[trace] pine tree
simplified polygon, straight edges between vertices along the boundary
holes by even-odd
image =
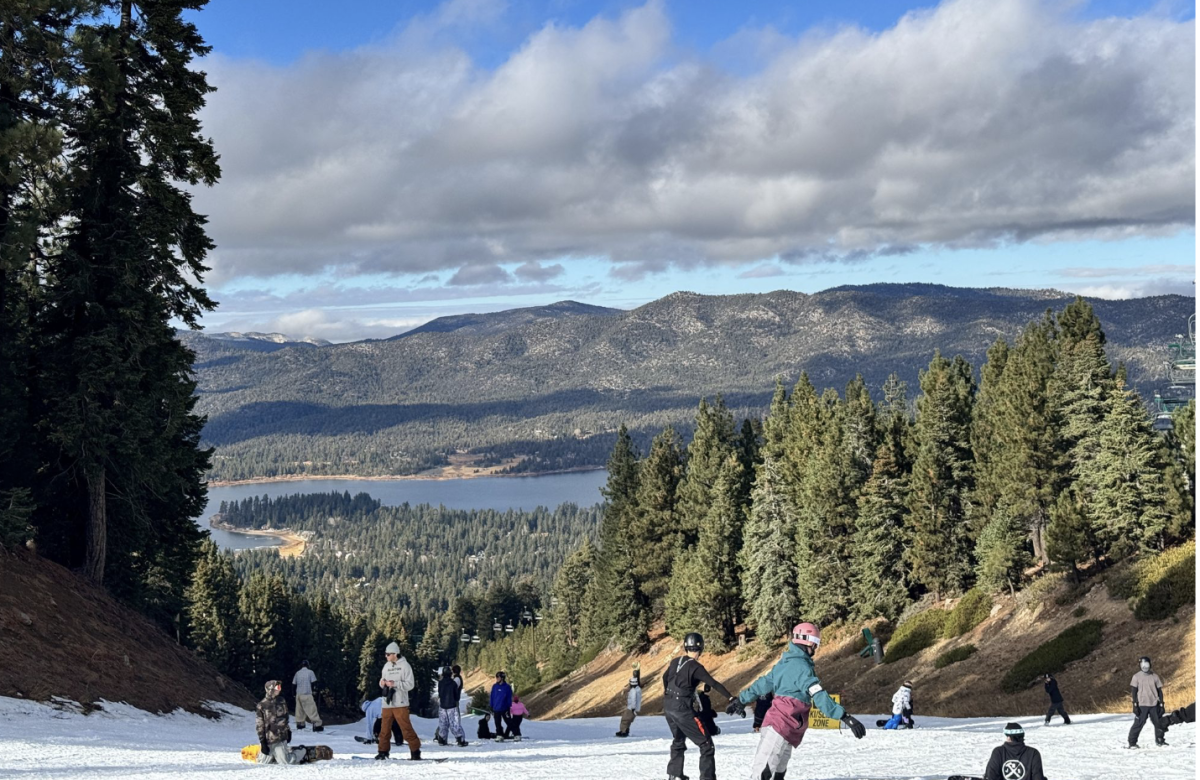
[[[782,470],[771,452],[767,450],[753,490],[751,512],[746,526],[742,556],[743,580],[742,588],[747,622],[764,642],[770,642],[791,628],[799,616],[800,607],[796,594],[797,573],[795,565],[796,509],[789,494],[783,488]]]
[[[676,511],[680,530],[680,542],[683,549],[695,545],[699,537],[699,529],[711,505],[713,490],[718,473],[734,445],[734,422],[720,395],[711,406],[706,399],[701,399],[695,418],[694,435],[686,450],[686,472],[678,487]]]
[[[661,613],[662,600],[669,589],[671,564],[681,548],[681,532],[677,506],[677,491],[683,475],[683,456],[678,438],[673,428],[668,426],[653,440],[649,454],[640,467],[636,511],[631,523],[629,534],[633,574],[640,591],[649,602],[655,613]]]
[[[1010,509],[1006,501],[1002,500],[992,513],[992,517],[980,536],[976,548],[976,569],[979,585],[987,590],[994,591],[1007,587],[1011,595],[1015,595],[1016,588],[1020,583],[1025,569],[1029,564],[1030,556],[1026,549],[1028,535],[1025,521]]]
[[[907,545],[906,505],[911,465],[906,448],[910,425],[905,399],[905,387],[893,374],[885,388],[882,438],[875,455],[871,474],[859,497],[854,539],[854,555],[851,561],[851,609],[853,616],[864,619],[882,616],[892,620],[897,618],[910,601],[910,579],[904,563],[904,551]]]
[[[1114,390],[1109,410],[1102,424],[1098,443],[1099,449],[1093,466],[1080,475],[1080,480],[1093,498],[1090,509],[1100,539],[1114,557],[1123,557],[1139,550],[1160,549],[1168,520],[1165,508],[1166,494],[1163,475],[1165,465],[1148,417],[1136,394],[1118,382]]]
[[[193,59],[209,52],[192,23],[183,19],[184,4],[97,0],[95,16],[72,30],[81,54],[64,127],[71,150],[61,235],[45,266],[45,315],[37,322],[46,370],[43,393],[53,458],[46,472],[56,475],[56,501],[38,506],[41,517],[61,511],[74,522],[75,537],[85,541],[81,552],[66,548],[63,555],[98,583],[110,579],[115,593],[161,615],[178,606],[201,539],[188,513],[202,505],[208,455],[199,449],[200,420],[192,414],[194,385],[190,377],[192,355],[175,337],[173,321],[197,328],[199,315],[214,305],[198,284],[206,269],[202,262],[212,246],[183,186],[212,185],[220,173],[212,143],[201,135],[197,116],[210,89],[203,73],[190,68]]]
[[[911,545],[905,552],[905,562],[912,572],[913,582],[930,590],[938,597],[963,588],[967,582],[970,570],[970,545],[965,520],[965,500],[973,488],[971,472],[972,463],[969,436],[974,386],[969,365],[959,356],[953,362],[936,353],[928,369],[920,373],[921,396],[917,400],[918,413],[913,431],[914,462],[908,501],[908,520]]]
[[[1046,536],[1047,552],[1053,562],[1069,566],[1076,583],[1081,581],[1079,565],[1097,555],[1098,546],[1092,521],[1073,488],[1061,494],[1051,512],[1051,517]]]
[[[281,577],[254,574],[241,592],[239,599],[239,612],[246,634],[249,652],[247,662],[247,678],[242,681],[253,690],[270,679],[290,679],[289,669],[291,665],[292,645],[290,593]]]
[[[644,641],[648,603],[633,577],[635,549],[631,535],[637,514],[640,465],[636,450],[626,428],[622,425],[608,463],[608,480],[602,492],[605,502],[600,530],[599,549],[595,552],[594,575],[586,587],[580,641],[590,645],[602,644],[615,637],[622,646],[630,647]]]
[[[567,558],[555,578],[551,591],[551,607],[545,624],[549,632],[548,676],[553,679],[572,671],[578,665],[581,641],[588,633],[587,596],[594,579],[595,549],[590,541],[586,541]]]
[[[704,635],[709,646],[715,649],[728,649],[734,638],[734,629],[739,621],[741,602],[741,558],[744,517],[737,495],[742,481],[742,466],[737,453],[730,451],[721,466],[710,494],[710,505],[699,530],[699,541],[694,549],[684,551],[676,560],[666,601],[666,618],[668,633],[681,640],[690,631],[698,631]]]
[[[968,512],[972,536],[976,537],[987,524],[992,512],[1004,493],[1004,484],[999,462],[1003,445],[1001,437],[1004,426],[1002,415],[1003,388],[1000,381],[1009,357],[1009,345],[1001,338],[996,340],[987,352],[987,359],[981,370],[979,389],[973,410],[971,440],[974,462],[975,487],[970,497]]]
[[[229,556],[221,553],[212,541],[206,541],[187,592],[187,633],[189,646],[218,670],[236,680],[245,680],[248,672],[246,661],[247,638],[239,608],[240,583]]]

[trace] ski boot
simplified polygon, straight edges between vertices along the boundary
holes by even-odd
[[[305,728],[305,724],[303,723],[299,723],[295,726],[297,730],[304,730]]]
[[[521,742],[522,740],[522,735],[516,735],[512,737],[512,740],[516,742]]]
[[[447,740],[443,737],[439,735],[435,735],[434,739],[435,743],[441,746],[445,746],[448,744]]]
[[[456,740],[456,745],[460,747],[466,747],[470,745],[464,738],[460,737]]]
[[[626,738],[630,735],[626,732],[619,731],[615,733],[615,736],[619,738]]]
[[[416,761],[421,759],[421,751],[418,749],[410,751],[410,760]]]
[[[313,727],[312,731],[315,733],[320,733],[324,731],[323,725],[317,725]]]
[[[375,757],[375,760],[385,760],[389,759],[389,753],[380,751]]]
[[[1161,741],[1156,741],[1156,746],[1160,747],[1164,747],[1169,746],[1167,742],[1164,741],[1166,740],[1159,740]]]

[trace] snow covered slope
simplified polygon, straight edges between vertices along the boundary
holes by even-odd
[[[256,771],[266,777],[387,778],[522,780],[585,778],[664,778],[669,739],[662,717],[644,717],[634,722],[631,739],[614,739],[617,722],[613,718],[524,723],[527,740],[520,743],[475,743],[466,748],[439,747],[431,742],[435,722],[415,719],[426,757],[451,757],[446,763],[420,765],[352,759],[373,757],[375,750],[352,741],[362,725],[328,727],[320,741],[333,747],[334,761],[299,767],[257,767],[239,759],[240,747],[255,741],[253,714],[215,704],[228,714],[218,722],[183,713],[156,717],[123,704],[103,704],[103,711],[84,716],[69,709],[0,697],[0,778],[81,780],[94,777],[159,779],[245,777]],[[1000,742],[1004,719],[920,719],[917,730],[908,732],[871,731],[859,742],[844,731],[810,731],[794,758],[787,780],[937,780],[953,773],[981,774],[990,750]],[[1183,779],[1195,777],[1195,725],[1172,728],[1166,748],[1155,748],[1149,726],[1143,734],[1141,751],[1123,750],[1131,716],[1083,715],[1071,726],[1042,727],[1040,720],[1025,719],[1027,742],[1041,750],[1049,780]],[[757,737],[751,731],[751,719],[721,718],[716,754],[719,778],[745,778]],[[697,749],[689,748],[685,773],[698,778]],[[296,731],[295,744],[313,740],[314,734]],[[863,723],[874,723],[876,715],[863,715]],[[407,755],[407,750],[393,748],[393,756]]]

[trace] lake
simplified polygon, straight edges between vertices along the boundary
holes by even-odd
[[[197,522],[210,531],[214,542],[223,549],[245,549],[277,545],[277,541],[269,537],[252,536],[209,528],[207,520],[217,509],[222,501],[234,501],[257,496],[277,497],[290,495],[349,491],[353,495],[364,492],[388,506],[427,504],[455,509],[532,510],[539,506],[552,508],[564,503],[588,506],[602,501],[599,491],[606,481],[608,472],[602,470],[523,477],[485,477],[441,480],[423,479],[369,480],[320,479],[215,487],[208,490],[209,503]]]

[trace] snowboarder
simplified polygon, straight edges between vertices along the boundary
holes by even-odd
[[[761,696],[755,699],[753,721],[753,732],[759,734],[765,717],[769,710],[774,697],[774,693],[769,693],[765,696]]]
[[[411,666],[401,654],[399,645],[393,641],[385,649],[387,660],[383,668],[379,682],[383,695],[381,726],[379,734],[377,760],[389,759],[390,749],[391,725],[397,722],[410,750],[410,759],[421,760],[421,743],[411,723],[408,694],[415,686],[415,679]]]
[[[683,770],[687,739],[692,741],[700,749],[700,780],[715,780],[715,750],[710,734],[706,732],[692,706],[694,693],[698,685],[706,682],[730,700],[730,711],[745,715],[744,706],[722,685],[713,679],[707,670],[697,661],[704,648],[703,636],[694,632],[685,637],[683,645],[684,654],[671,660],[663,676],[664,694],[664,714],[672,735],[672,743],[667,771],[669,780],[684,780]]]
[[[714,737],[721,733],[715,721],[716,713],[713,709],[710,696],[708,694],[711,690],[711,686],[706,683],[701,687],[697,689],[695,697],[695,708],[706,733]]]
[[[521,722],[529,716],[529,712],[524,703],[522,703],[519,696],[514,694],[513,699],[513,703],[510,709],[510,719],[511,721],[510,734],[515,741],[522,741],[522,736],[520,729]]]
[[[259,744],[258,763],[299,764],[305,760],[306,751],[304,747],[290,748],[291,731],[289,726],[287,702],[281,695],[282,683],[276,679],[265,683],[265,696],[256,707],[256,728]]]
[[[810,709],[815,705],[827,717],[845,723],[857,740],[865,736],[865,727],[847,712],[825,691],[815,673],[812,657],[820,644],[820,630],[814,623],[799,623],[793,628],[791,640],[780,659],[767,674],[761,677],[741,693],[739,704],[744,705],[773,693],[772,703],[763,720],[759,745],[751,765],[750,777],[754,780],[783,780],[793,750],[799,746],[808,727]],[[734,711],[732,702],[727,712]]]
[[[488,722],[488,716],[485,714],[479,721],[477,731],[477,738],[481,740],[492,740],[496,735],[490,730]]]
[[[512,704],[512,688],[506,681],[506,673],[499,670],[496,674],[496,681],[492,687],[490,695],[490,704],[495,721],[496,729],[495,741],[502,741],[511,735],[511,720],[510,711]]]
[[[629,736],[629,728],[640,711],[642,700],[642,690],[640,680],[640,671],[635,670],[625,689],[626,701],[626,707],[621,718],[619,729],[615,736],[624,738]]]
[[[1024,744],[1024,731],[1020,724],[1011,721],[1005,727],[1004,732],[1006,739],[1004,743],[993,750],[984,773],[984,780],[1045,780],[1040,753],[1035,749]]]
[[[458,664],[451,667],[453,673],[452,676],[458,686],[460,699],[464,688],[464,682],[462,677],[461,668]]]
[[[323,732],[322,720],[319,715],[312,689],[312,685],[317,679],[316,675],[310,670],[308,660],[303,660],[300,669],[295,673],[292,683],[294,687],[296,704],[295,709],[296,728],[303,731],[306,721],[313,723],[313,732]]]
[[[911,713],[912,691],[912,683],[906,680],[892,697],[892,716],[882,727],[887,730],[894,730],[906,725],[906,713]]]
[[[1139,662],[1140,670],[1131,679],[1131,692],[1133,713],[1136,718],[1128,736],[1128,747],[1134,749],[1138,747],[1138,739],[1147,718],[1153,722],[1156,746],[1166,746],[1165,735],[1163,685],[1161,678],[1152,671],[1151,659],[1145,655]]]
[[[1195,702],[1171,712],[1164,720],[1164,729],[1183,723],[1191,723],[1195,722]]]
[[[355,735],[353,739],[363,744],[377,744],[381,726],[383,697],[365,700],[359,705],[364,715],[364,725],[365,733],[361,735]],[[394,719],[391,725],[392,737],[398,744],[404,738],[398,724]]]
[[[460,719],[459,704],[461,689],[452,676],[452,671],[449,667],[444,667],[441,671],[441,675],[437,685],[439,705],[438,725],[434,740],[441,745],[446,745],[451,734],[456,738],[456,744],[461,747],[467,746]]]
[[[1050,699],[1050,705],[1045,717],[1045,725],[1049,725],[1054,714],[1057,713],[1061,716],[1065,725],[1069,725],[1071,721],[1065,709],[1062,695],[1059,690],[1058,683],[1052,674],[1048,673],[1043,676],[1045,690]]]

